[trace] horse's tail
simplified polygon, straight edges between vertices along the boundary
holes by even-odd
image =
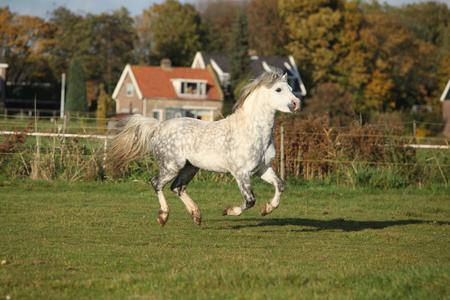
[[[121,167],[134,160],[143,156],[151,151],[151,143],[150,141],[155,129],[161,122],[153,118],[148,118],[138,114],[137,114],[121,119],[114,124],[112,129],[113,137],[109,140],[106,155],[106,164],[112,163],[114,174],[117,174]]]

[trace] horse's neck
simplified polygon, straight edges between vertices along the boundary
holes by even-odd
[[[270,139],[272,134],[273,129],[275,122],[276,111],[269,107],[263,99],[258,99],[256,95],[251,98],[247,99],[243,106],[239,110],[240,117],[243,118],[247,126],[245,126],[246,130],[247,130],[257,138]]]

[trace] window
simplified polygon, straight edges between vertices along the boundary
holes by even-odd
[[[213,119],[213,113],[211,110],[197,109],[186,109],[186,116],[192,118],[198,119],[206,121],[212,121]]]
[[[134,95],[134,87],[132,83],[127,83],[126,86],[126,97],[133,97]]]
[[[206,94],[206,82],[198,82],[184,81],[182,82],[181,83],[181,89],[180,94],[184,96],[205,96]]]
[[[166,107],[165,112],[166,116],[166,120],[167,120],[175,118],[180,118],[185,116],[185,111],[183,108],[175,107]]]
[[[220,79],[221,83],[222,86],[226,86],[230,85],[230,75],[228,73],[224,73],[221,77]]]
[[[216,108],[206,107],[200,107],[186,106],[182,108],[180,107],[167,107],[165,110],[165,119],[167,120],[175,118],[186,117],[204,120],[207,121],[212,121],[214,116],[214,110],[216,110]]]
[[[162,109],[153,109],[152,112],[152,117],[160,121],[164,121],[162,119]]]

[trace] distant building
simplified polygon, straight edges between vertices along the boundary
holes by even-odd
[[[126,66],[114,90],[112,97],[116,102],[116,114],[133,113],[138,113],[143,115],[153,117],[161,121],[179,117],[191,117],[211,121],[217,119],[220,115],[223,103],[223,93],[219,83],[212,69],[196,69],[181,67],[172,67],[169,59],[163,59],[160,66],[148,66],[126,65]]]
[[[292,56],[281,57],[277,56],[263,56],[251,55],[250,57],[252,62],[251,66],[253,79],[257,77],[265,71],[270,71],[270,67],[274,67],[280,69],[285,73],[287,73],[288,82],[293,89],[293,93],[298,97],[302,97],[306,95],[306,90],[299,73],[295,62]],[[224,91],[229,91],[230,85],[230,65],[229,56],[225,54],[214,54],[197,52],[192,63],[191,67],[195,69],[204,69],[209,65],[211,65],[217,76]]]
[[[442,103],[443,121],[444,119],[445,125],[443,133],[447,136],[450,136],[450,78],[440,98],[440,100]]]
[[[61,89],[57,83],[39,82],[13,82],[7,80],[7,72],[8,64],[0,63],[0,102],[7,110],[7,114],[15,114],[22,110],[28,110],[31,114],[36,107],[43,114],[54,114],[54,110],[59,110]]]
[[[7,81],[6,84],[5,108],[8,108],[8,114],[21,109],[31,111],[35,110],[34,109],[36,99],[36,107],[42,114],[53,114],[55,111],[60,109],[60,101],[61,87],[57,83],[45,82],[15,82]]]

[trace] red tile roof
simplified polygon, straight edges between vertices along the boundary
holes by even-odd
[[[215,85],[211,75],[207,69],[195,69],[180,67],[174,67],[169,70],[165,70],[159,66],[141,66],[133,65],[131,68],[143,97],[146,98],[179,98],[172,84],[171,79],[182,79],[207,80],[207,99],[212,100],[222,100],[219,91]]]

